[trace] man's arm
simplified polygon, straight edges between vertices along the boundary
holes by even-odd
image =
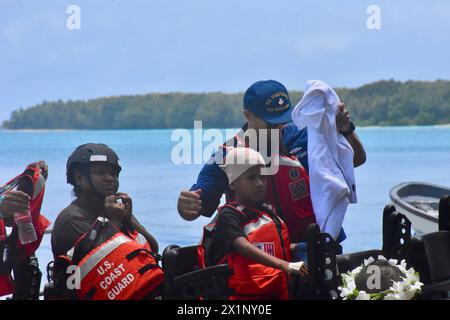
[[[211,164],[205,164],[199,174],[196,184],[193,185],[189,191],[182,191],[179,196],[177,208],[180,215],[183,219],[190,221],[197,219],[201,215],[209,217],[213,215],[219,204],[222,196],[226,191],[228,187],[228,180],[225,174],[215,162]]]
[[[353,132],[349,134],[345,136],[345,137],[352,147],[354,151],[354,155],[353,162],[355,168],[359,166],[360,166],[366,162],[366,153],[362,144],[358,136],[355,132]]]
[[[343,134],[352,147],[354,151],[354,157],[353,159],[354,167],[357,167],[365,163],[366,159],[366,153],[362,144],[357,134],[353,131],[347,134]],[[338,111],[336,115],[336,124],[337,128],[341,133],[345,133],[351,131],[352,124],[350,118],[349,111],[345,108],[345,104],[341,103],[338,107]]]

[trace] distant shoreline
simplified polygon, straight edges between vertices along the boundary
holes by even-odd
[[[9,120],[4,121],[2,125],[3,129],[42,130],[117,130],[191,128],[196,120],[202,120],[202,128],[231,128],[240,126],[244,120],[242,113],[243,93],[228,94],[222,93],[180,93],[158,94],[157,93],[131,96],[112,96],[88,100],[66,101],[45,101],[40,104],[13,112]],[[369,126],[404,126],[443,125],[450,124],[450,81],[438,80],[433,82],[415,81],[402,82],[391,80],[385,80],[364,85],[354,89],[336,88],[339,97],[346,105],[356,125],[360,127]],[[300,91],[289,91],[292,108],[304,94]]]
[[[10,129],[0,128],[0,132],[13,132],[34,133],[55,132],[53,133],[62,132],[74,132],[111,131],[167,131],[180,129],[193,130],[195,128],[165,128],[143,129]],[[449,124],[427,125],[418,125],[396,126],[357,126],[357,129],[366,129],[370,130],[375,129],[401,129],[424,128],[450,128],[450,122]],[[230,129],[236,130],[240,128],[203,128],[203,130],[212,129],[225,130]]]

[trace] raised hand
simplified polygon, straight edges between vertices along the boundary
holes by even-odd
[[[182,191],[179,196],[178,201],[177,208],[179,213],[184,219],[189,221],[194,220],[200,216],[202,207],[201,194],[202,190],[199,189],[194,191]]]
[[[19,213],[28,212],[30,209],[30,197],[25,193],[21,191],[15,191],[11,190],[6,192],[4,197],[0,203],[0,216],[7,218],[11,218],[15,212]]]
[[[338,131],[346,132],[350,130],[350,125],[351,127],[350,121],[350,117],[349,112],[346,108],[344,103],[340,103],[338,107],[338,110],[336,114],[336,124]]]

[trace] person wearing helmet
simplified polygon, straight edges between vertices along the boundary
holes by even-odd
[[[106,217],[120,229],[126,232],[136,230],[143,235],[154,251],[158,251],[158,243],[132,215],[132,199],[125,193],[117,193],[119,186],[119,175],[121,168],[118,155],[106,145],[90,143],[77,147],[68,160],[66,168],[67,182],[73,186],[76,199],[58,215],[53,227],[51,243],[53,253],[55,257],[65,253],[73,247],[77,239],[89,230],[99,216]]]
[[[118,193],[119,185],[119,175],[121,168],[117,154],[106,145],[89,143],[78,147],[69,158],[67,164],[67,182],[73,186],[76,199],[57,216],[52,233],[52,250],[55,257],[53,279],[56,287],[62,294],[59,298],[99,300],[124,300],[157,299],[161,297],[164,274],[158,263],[159,258],[157,242],[132,215],[132,199],[125,193]],[[72,266],[77,268],[79,277],[72,284],[68,277]]]

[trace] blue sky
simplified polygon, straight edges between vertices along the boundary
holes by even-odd
[[[267,1],[259,0],[121,0],[73,0],[69,1],[43,0],[38,1],[0,0],[0,121],[8,118],[12,110],[49,100],[85,99],[113,95],[179,91],[190,92],[204,92],[213,91],[234,92],[243,91],[254,81],[271,78],[283,82],[289,90],[302,89],[307,79],[321,79],[336,87],[354,87],[381,79],[414,80],[450,79],[450,1],[444,0],[387,1],[383,0],[310,1],[292,0]],[[81,10],[81,30],[66,29],[67,6],[77,4]],[[369,16],[366,12],[368,5],[377,5],[381,10],[381,30],[369,30],[365,24]]]

